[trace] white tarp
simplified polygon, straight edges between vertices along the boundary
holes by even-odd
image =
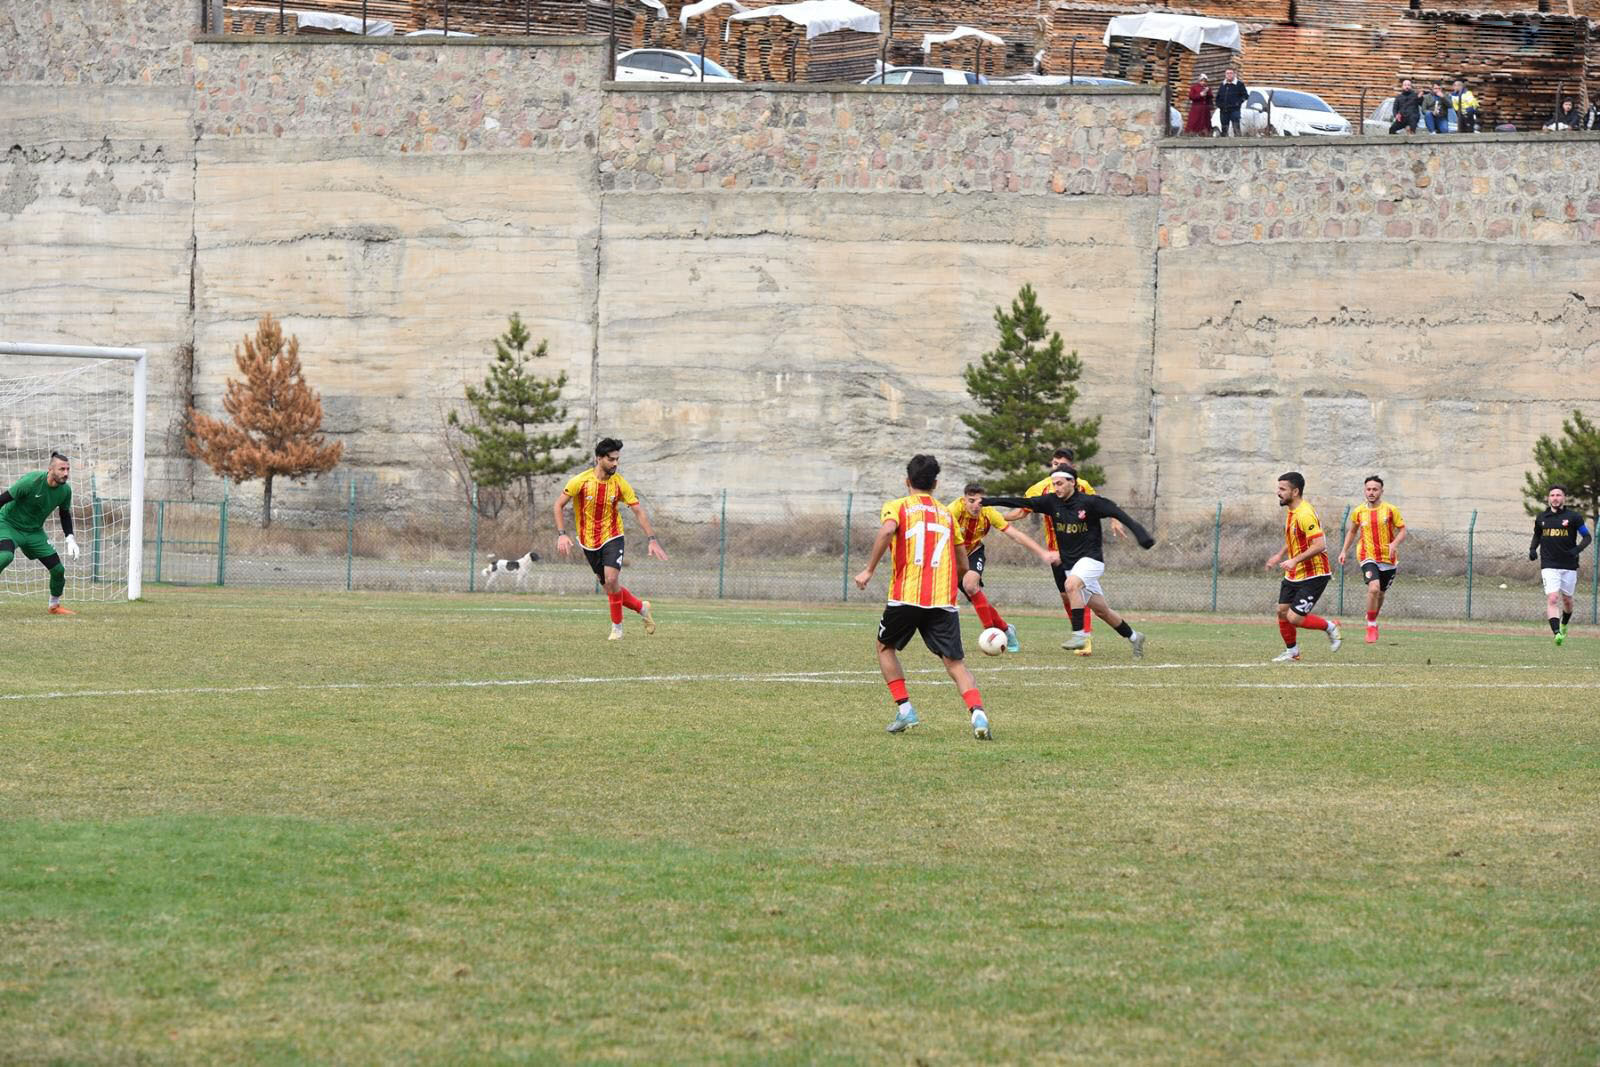
[[[877,34],[880,30],[880,17],[877,12],[849,0],[801,0],[801,2],[775,5],[737,13],[729,17],[729,28],[733,21],[745,21],[776,16],[805,27],[808,40],[824,34],[846,29]],[[729,31],[725,27],[725,40]]]
[[[1193,52],[1199,52],[1203,45],[1211,45],[1237,52],[1242,48],[1238,23],[1231,20],[1155,12],[1141,14],[1116,16],[1111,19],[1104,34],[1103,43],[1109,46],[1115,37],[1152,39],[1173,42]]]
[[[925,53],[930,52],[933,45],[950,42],[968,37],[977,37],[981,42],[1004,47],[1005,43],[1003,39],[993,34],[967,26],[958,26],[955,30],[944,34],[924,34],[922,41],[921,50]]]
[[[748,10],[747,6],[738,0],[696,0],[698,1],[687,5],[681,10],[679,20],[681,25],[686,27],[689,19],[698,16],[723,5],[731,5],[737,13]]]
[[[293,20],[296,27],[305,27],[357,34],[362,34],[362,20],[358,17],[319,11],[296,10],[287,8],[282,11],[287,26],[289,20]],[[366,22],[366,36],[392,36],[396,33],[393,23],[383,20],[369,18]],[[239,11],[251,13],[279,14],[278,7],[251,6],[234,8]]]

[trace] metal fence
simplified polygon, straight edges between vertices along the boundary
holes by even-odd
[[[218,502],[156,500],[146,503],[145,581],[153,584],[488,593],[583,594],[597,588],[580,552],[567,561],[556,559],[546,500],[538,508],[532,533],[524,512],[486,518],[462,498],[403,511],[376,483],[351,477],[337,488],[342,507],[292,511],[263,529],[255,496],[226,491]],[[864,592],[851,579],[865,565],[879,522],[880,496],[789,494],[765,490],[722,489],[643,500],[669,561],[647,559],[637,523],[624,511],[630,537],[623,581],[643,596],[868,603],[883,599],[887,562]],[[1282,544],[1278,516],[1231,511],[1219,503],[1211,521],[1157,530],[1158,545],[1145,553],[1126,540],[1108,539],[1106,591],[1113,604],[1134,615],[1142,611],[1253,613],[1270,609],[1279,577],[1263,564]],[[1412,527],[1400,551],[1399,577],[1386,595],[1385,615],[1445,619],[1526,619],[1543,611],[1537,564],[1526,559],[1531,529],[1489,528],[1474,512],[1453,529]],[[1044,565],[1004,535],[990,532],[985,587],[998,607],[1058,608],[1059,597]],[[1336,570],[1319,608],[1336,615],[1364,611],[1365,587],[1353,557]],[[1588,565],[1579,592],[1579,616],[1600,622],[1600,572]],[[521,576],[483,574],[492,556],[516,558],[532,549],[541,557]],[[1336,559],[1349,508],[1336,524],[1328,520],[1330,556]],[[1038,519],[1029,517],[1017,528],[1042,541]]]

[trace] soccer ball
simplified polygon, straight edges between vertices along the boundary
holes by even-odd
[[[990,627],[982,631],[978,638],[978,646],[983,653],[990,656],[996,656],[1005,652],[1007,644],[1006,632],[997,628]]]

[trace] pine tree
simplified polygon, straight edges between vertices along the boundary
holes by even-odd
[[[342,455],[342,442],[327,444],[320,432],[323,412],[319,395],[305,383],[299,359],[297,336],[285,340],[279,323],[269,313],[260,319],[255,337],[246,336],[234,356],[244,380],[227,379],[222,406],[231,421],[217,420],[189,407],[188,451],[218,474],[243,482],[259,478],[264,482],[262,526],[271,527],[273,480],[280,476],[298,480],[333,469]]]
[[[1533,448],[1537,470],[1525,474],[1525,508],[1530,515],[1536,515],[1546,508],[1549,488],[1553,483],[1566,487],[1568,505],[1582,514],[1600,519],[1600,427],[1586,419],[1580,411],[1573,410],[1571,419],[1563,423],[1563,437],[1558,441],[1542,434]]]
[[[581,461],[579,455],[557,455],[558,451],[576,447],[579,440],[577,423],[563,426],[569,412],[559,399],[568,379],[564,371],[552,379],[541,379],[532,372],[531,361],[548,357],[548,343],[542,340],[531,355],[527,352],[530,335],[517,313],[511,315],[507,331],[495,341],[496,356],[481,389],[468,386],[464,396],[475,417],[464,419],[452,411],[449,425],[460,429],[468,439],[463,451],[474,480],[481,485],[502,490],[520,481],[524,490],[530,541],[536,530],[535,478],[569,471]],[[539,429],[555,426],[553,433]]]
[[[968,392],[982,410],[960,416],[971,433],[971,447],[982,459],[991,494],[1020,493],[1041,478],[1056,447],[1070,447],[1074,452],[1079,475],[1094,483],[1102,479],[1100,469],[1087,463],[1098,451],[1097,436],[1101,417],[1073,421],[1070,410],[1080,395],[1073,384],[1081,377],[1082,365],[1075,351],[1067,355],[1060,333],[1048,330],[1049,317],[1039,306],[1032,285],[1024,285],[1008,311],[997,307],[994,316],[1000,335],[999,347],[982,355],[980,363],[966,367],[963,373]]]

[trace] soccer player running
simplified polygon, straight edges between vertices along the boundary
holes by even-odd
[[[1104,574],[1102,520],[1110,518],[1132,531],[1140,547],[1149,550],[1156,542],[1146,529],[1107,497],[1082,491],[1075,469],[1069,466],[1059,467],[1051,473],[1052,494],[1023,497],[985,497],[984,506],[1021,507],[1050,517],[1060,558],[1057,568],[1064,576],[1063,587],[1074,633],[1062,647],[1084,657],[1093,654],[1087,618],[1090,609],[1132,644],[1133,658],[1141,659],[1146,638],[1110,607],[1098,580]]]
[[[572,478],[554,503],[553,512],[557,533],[557,553],[564,558],[570,557],[572,541],[564,529],[564,509],[572,502],[578,543],[607,596],[612,629],[607,640],[619,640],[623,637],[622,612],[624,607],[641,615],[646,635],[655,633],[656,627],[649,600],[641,600],[619,583],[625,544],[619,503],[631,507],[648,539],[647,554],[664,562],[668,558],[654,535],[647,516],[632,487],[618,472],[622,441],[607,437],[596,443],[594,467]]]
[[[1377,621],[1387,590],[1397,573],[1397,550],[1408,534],[1399,509],[1382,500],[1385,482],[1378,474],[1366,477],[1364,484],[1365,503],[1354,508],[1338,560],[1341,567],[1346,564],[1352,541],[1360,534],[1358,562],[1368,590],[1366,610],[1366,643],[1376,643],[1378,639]]]
[[[1330,580],[1331,570],[1326,550],[1326,538],[1311,505],[1303,499],[1305,482],[1302,473],[1291,471],[1280,476],[1277,483],[1277,495],[1280,506],[1288,509],[1285,524],[1285,547],[1265,561],[1266,570],[1281,569],[1283,574],[1278,597],[1277,612],[1278,627],[1287,649],[1272,662],[1297,662],[1301,656],[1295,628],[1326,631],[1332,651],[1337,651],[1342,643],[1338,623],[1310,613]]]
[[[984,538],[991,529],[998,531],[1027,548],[1050,565],[1059,559],[1059,555],[1042,547],[1013,525],[996,509],[981,506],[985,491],[981,484],[969,483],[964,488],[963,495],[954,499],[948,507],[955,525],[957,542],[967,555],[968,569],[961,579],[961,588],[984,626],[1003,630],[1006,636],[1008,652],[1020,652],[1020,644],[1014,626],[1006,622],[993,607],[982,590],[982,577],[986,562]]]
[[[1548,492],[1547,508],[1535,518],[1529,560],[1540,560],[1542,581],[1547,603],[1547,618],[1557,646],[1563,645],[1573,610],[1580,555],[1591,544],[1592,536],[1582,514],[1566,506],[1566,489],[1560,485],[1552,485]]]
[[[1050,471],[1045,477],[1028,488],[1024,495],[1030,497],[1053,495],[1052,476],[1055,470],[1074,467],[1075,455],[1071,448],[1061,447],[1054,450],[1050,463]],[[1057,564],[1052,567],[1052,575],[1061,598],[1063,609],[1070,615],[1071,603],[1066,587],[1067,574],[1064,566]],[[1058,547],[1054,525],[1048,519],[1044,525],[1046,550],[1056,551]],[[1096,493],[1095,488],[1085,479],[1077,478],[1076,484],[1079,491],[1092,496]],[[1031,512],[1026,508],[1016,508],[1004,516],[1009,521],[1014,522]],[[1124,531],[1121,523],[1113,519],[1111,525],[1113,537],[1121,537]],[[1086,614],[1083,619],[1084,633],[1092,631],[1092,614]]]
[[[967,555],[954,536],[954,521],[949,510],[933,496],[941,466],[932,455],[917,454],[907,464],[906,495],[883,504],[880,527],[865,567],[854,579],[858,588],[865,590],[886,550],[893,546],[893,568],[885,609],[879,624],[876,648],[880,669],[897,708],[896,718],[885,729],[895,735],[920,724],[908,695],[904,672],[897,654],[919,632],[927,648],[940,658],[967,706],[974,738],[991,740],[991,728],[975,681],[964,660],[956,594],[958,580],[968,567]]]
[[[64,455],[53,451],[46,470],[31,472],[22,476],[7,490],[0,493],[0,573],[11,564],[19,547],[27,558],[40,562],[49,571],[49,593],[48,614],[73,615],[77,613],[61,605],[60,599],[65,587],[65,568],[43,529],[45,519],[53,509],[65,536],[68,557],[75,559],[81,554],[74,536],[71,513],[70,463]]]

